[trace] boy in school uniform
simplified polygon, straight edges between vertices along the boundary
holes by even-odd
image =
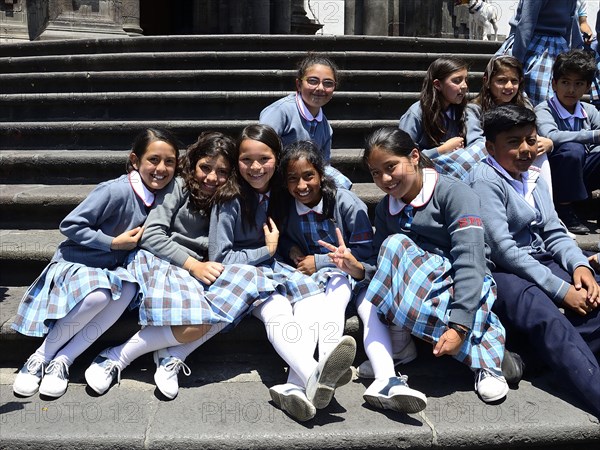
[[[507,344],[524,356],[529,354],[539,356],[566,389],[571,389],[593,414],[600,417],[600,368],[596,355],[600,354],[600,287],[587,258],[567,234],[556,213],[545,182],[531,165],[537,154],[536,116],[530,109],[515,105],[502,105],[487,112],[484,116],[484,129],[488,157],[472,171],[470,183],[481,199],[481,213],[485,228],[485,239],[491,249],[491,258],[494,265],[492,275],[497,284],[497,297],[493,310],[507,329]],[[522,348],[514,348],[515,344],[521,344]]]
[[[535,108],[537,119],[537,128],[539,135],[551,139],[555,145],[549,156],[555,204],[559,216],[570,232],[577,234],[587,234],[590,230],[574,213],[572,203],[587,199],[590,191],[600,188],[600,114],[595,106],[580,101],[581,97],[589,91],[595,76],[596,68],[594,57],[588,52],[579,49],[559,54],[553,66],[553,76],[552,85],[555,95],[548,100],[541,103]]]

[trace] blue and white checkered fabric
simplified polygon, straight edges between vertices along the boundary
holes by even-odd
[[[300,227],[305,241],[306,247],[309,249],[308,254],[324,254],[329,253],[327,249],[318,244],[318,240],[322,240],[336,246],[337,244],[336,226],[333,221],[321,214],[311,211],[307,213],[300,215]]]
[[[484,142],[482,142],[438,156],[432,159],[435,168],[439,173],[452,176],[463,181],[467,181],[469,171],[482,160],[487,157],[487,153]]]
[[[34,283],[28,289],[20,303],[12,328],[25,335],[40,337],[48,333],[56,320],[63,318],[81,301],[92,292],[99,289],[106,289],[112,292],[112,300],[118,300],[121,295],[122,283],[126,281],[136,283],[135,278],[121,266],[114,269],[93,268],[81,264],[64,261],[53,261],[44,270]]]
[[[379,253],[377,271],[368,287],[365,299],[373,303],[386,320],[411,331],[414,336],[434,344],[447,329],[453,293],[452,266],[447,258],[424,251],[407,237],[401,234],[389,236],[383,243]],[[505,331],[497,316],[491,310],[495,297],[495,285],[491,276],[486,276],[471,332],[454,358],[474,369],[485,368],[499,370],[504,355]]]
[[[262,275],[261,270],[253,266],[237,264],[226,265],[224,270],[214,283],[209,286],[203,284],[184,269],[173,265],[144,250],[138,250],[129,257],[127,268],[139,282],[141,294],[139,298],[139,324],[144,325],[162,326],[169,325],[187,325],[223,323],[232,323],[245,314],[251,306],[268,298],[274,291],[273,285]]]

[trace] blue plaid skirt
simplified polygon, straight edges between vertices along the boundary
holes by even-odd
[[[124,281],[136,283],[135,278],[121,266],[111,270],[99,268],[95,268],[62,260],[63,261],[52,261],[26,292],[18,308],[17,314],[12,326],[17,332],[30,336],[41,337],[48,333],[56,320],[63,318],[81,301],[92,292],[99,289],[106,289],[111,291],[113,300],[120,300],[122,285]]]
[[[558,55],[569,50],[569,46],[566,40],[561,36],[551,36],[535,34],[530,42],[523,62],[524,76],[524,89],[533,105],[535,106],[542,102],[551,98],[554,94],[551,84],[552,76],[552,67]],[[495,54],[498,55],[512,55],[512,50],[514,42],[514,35],[510,35]]]
[[[263,265],[259,266],[266,278],[271,281],[274,289],[280,294],[284,296],[293,304],[303,299],[323,292],[324,288],[318,279],[303,274],[289,265],[273,259],[268,265]]]
[[[373,303],[385,318],[389,322],[410,330],[413,335],[430,343],[435,344],[446,330],[449,319],[449,309],[453,294],[452,266],[447,258],[424,251],[407,237],[400,233],[387,238],[382,245],[378,257],[378,268],[367,290],[365,299]],[[505,331],[497,316],[491,311],[495,296],[495,285],[491,276],[485,276],[481,297],[472,329],[455,358],[474,369],[489,368],[499,371],[504,354],[505,340]]]
[[[127,268],[133,275],[140,285],[140,294],[137,301],[139,305],[139,323],[144,326],[189,325],[225,323],[232,323],[245,314],[251,306],[267,299],[275,290],[264,276],[261,269],[252,266],[239,264],[226,265],[224,270],[214,283],[208,286],[200,282],[186,270],[171,264],[144,250],[139,250],[129,255]]]
[[[442,154],[432,159],[436,171],[442,174],[450,175],[463,181],[467,181],[469,171],[488,155],[483,142],[479,145],[473,145],[466,148],[462,148],[448,153]]]

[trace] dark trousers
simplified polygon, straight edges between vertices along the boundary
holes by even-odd
[[[587,153],[584,145],[579,143],[569,142],[562,145],[552,151],[548,156],[551,169],[554,201],[557,203],[568,203],[574,201],[579,201],[587,199],[588,193],[596,189],[600,188],[600,152],[591,153]]]
[[[525,354],[535,354],[547,365],[566,387],[570,387],[579,398],[588,405],[596,416],[600,417],[600,366],[594,353],[600,354],[600,312],[598,308],[584,316],[579,315],[567,308],[562,314],[556,304],[535,284],[510,273],[500,270],[493,273],[498,293],[493,309],[507,329],[507,347],[519,352],[519,347],[523,348]],[[547,254],[535,258],[542,264],[550,268],[555,275],[572,284],[572,278]],[[510,339],[515,335],[522,339]]]

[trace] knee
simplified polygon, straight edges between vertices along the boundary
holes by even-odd
[[[195,341],[199,339],[207,333],[212,326],[203,324],[201,325],[190,325],[172,326],[171,328],[173,335],[178,342],[182,344],[189,343]]]
[[[568,142],[561,145],[553,151],[551,156],[557,156],[563,159],[582,160],[585,158],[586,152],[585,146],[583,144],[575,142]]]

